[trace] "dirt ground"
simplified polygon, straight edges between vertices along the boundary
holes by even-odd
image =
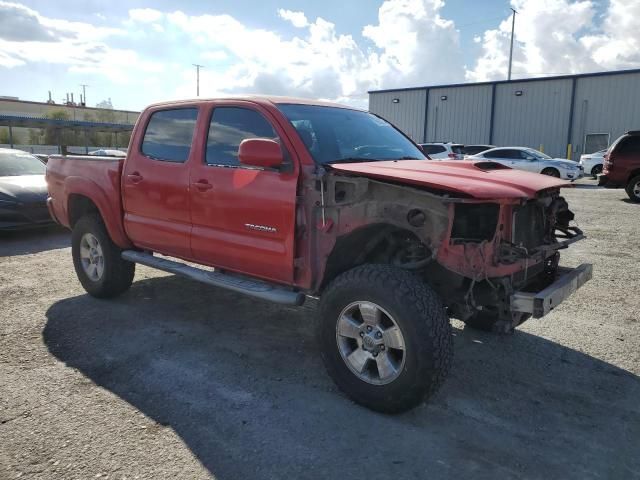
[[[68,234],[58,229],[0,236],[0,478],[69,479],[178,479],[428,478],[627,479],[640,477],[640,204],[629,204],[623,191],[599,189],[587,180],[566,195],[588,239],[563,252],[563,265],[593,262],[595,278],[545,319],[529,321],[510,337],[475,332],[454,320],[455,358],[448,382],[428,404],[400,416],[384,416],[354,405],[336,389],[323,369],[314,337],[313,308],[285,309],[138,266],[132,290],[116,300],[102,301],[86,296],[72,270]]]

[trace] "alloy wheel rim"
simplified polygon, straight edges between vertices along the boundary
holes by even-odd
[[[338,349],[343,360],[349,369],[361,380],[374,385],[383,385],[394,381],[400,374],[404,367],[406,356],[406,346],[402,332],[394,318],[384,309],[375,303],[366,301],[358,301],[350,304],[340,313],[336,326],[336,338]]]
[[[632,191],[635,197],[640,199],[640,181],[633,186]]]
[[[81,237],[80,244],[80,258],[83,270],[90,280],[94,281],[98,281],[101,279],[104,272],[104,257],[102,248],[97,238],[92,233],[86,233]]]

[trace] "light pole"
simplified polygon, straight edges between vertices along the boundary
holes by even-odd
[[[517,13],[516,9],[511,8],[512,12],[513,12],[512,17],[512,27],[511,32],[510,51],[509,55],[508,74],[508,80],[511,80],[512,63],[513,53],[514,34],[515,24],[515,17]]]
[[[192,65],[196,67],[197,85],[197,97],[199,97],[199,93],[200,89],[199,90],[200,80],[200,68],[202,68],[205,66],[198,64],[194,64]]]

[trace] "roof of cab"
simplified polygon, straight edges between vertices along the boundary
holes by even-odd
[[[327,101],[313,99],[294,97],[263,95],[245,95],[243,96],[235,96],[212,98],[194,98],[181,100],[167,101],[150,104],[147,108],[153,107],[154,108],[168,106],[187,105],[191,105],[199,103],[209,103],[219,101],[235,100],[252,102],[260,104],[291,104],[310,105],[332,107],[356,110],[362,110],[354,107]]]

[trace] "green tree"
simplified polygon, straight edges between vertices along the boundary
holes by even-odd
[[[11,139],[9,133],[9,128],[2,128],[0,131],[0,144],[11,144]],[[12,132],[13,142],[14,145],[21,144],[22,140],[22,136],[18,132],[17,133],[15,127]]]

